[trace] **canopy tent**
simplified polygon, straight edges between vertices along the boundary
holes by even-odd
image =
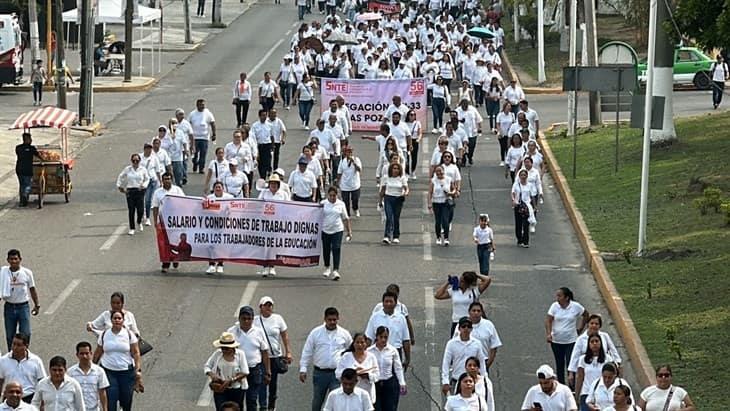
[[[50,106],[45,107],[28,112],[21,115],[16,119],[11,128],[12,129],[40,127],[67,128],[71,126],[75,120],[77,116],[75,112]]]

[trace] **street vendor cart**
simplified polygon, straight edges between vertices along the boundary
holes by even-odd
[[[75,112],[67,110],[49,106],[22,114],[13,124],[12,129],[22,129],[26,132],[30,132],[30,129],[42,127],[60,129],[60,139],[58,144],[49,144],[36,146],[42,160],[33,162],[33,175],[31,195],[38,195],[38,208],[42,208],[44,203],[44,197],[49,194],[63,194],[66,202],[68,202],[72,187],[70,176],[70,171],[73,167],[73,160],[69,159],[68,142],[69,127],[73,124],[77,116]]]

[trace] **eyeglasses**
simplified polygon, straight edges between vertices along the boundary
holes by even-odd
[[[669,378],[673,375],[670,373],[660,373],[655,375],[657,376],[655,377],[660,378]]]
[[[448,143],[446,142],[439,142],[438,144],[439,146],[444,145],[448,145]]]
[[[140,162],[140,160],[138,159],[132,159],[131,161],[134,163]]]

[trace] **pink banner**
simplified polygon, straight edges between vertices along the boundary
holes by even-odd
[[[340,79],[333,79],[323,78],[322,83],[321,101],[325,104],[339,95],[343,96],[351,114],[352,129],[356,131],[378,131],[385,112],[392,101],[393,96],[400,95],[403,103],[415,110],[417,118],[425,127],[427,123],[426,80],[422,78],[414,79],[388,80]]]

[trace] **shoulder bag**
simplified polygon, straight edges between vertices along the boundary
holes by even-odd
[[[272,358],[272,364],[276,369],[277,374],[287,374],[289,365],[285,358],[280,356],[278,357]],[[263,317],[260,316],[260,320],[262,328],[264,332],[271,353],[271,343],[267,332],[263,322]]]

